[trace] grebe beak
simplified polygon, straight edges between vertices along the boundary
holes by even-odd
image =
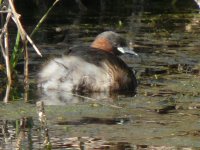
[[[134,50],[127,47],[117,47],[117,49],[121,54],[125,54],[125,53],[137,56],[139,56],[136,52],[132,51]]]

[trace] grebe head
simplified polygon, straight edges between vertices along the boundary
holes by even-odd
[[[106,31],[102,33],[97,36],[93,42],[92,41],[91,47],[103,50],[108,52],[115,53],[113,54],[118,55],[126,53],[132,54],[138,56],[138,54],[134,52],[132,48],[128,48],[127,44],[125,39],[120,36],[119,34],[112,31]]]

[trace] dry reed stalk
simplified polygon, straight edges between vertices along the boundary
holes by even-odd
[[[3,101],[4,103],[8,103],[11,89],[11,85],[7,84],[6,91]]]
[[[12,18],[14,22],[15,22],[20,34],[21,38],[24,48],[24,58],[25,62],[24,69],[24,81],[25,85],[28,84],[29,80],[28,81],[29,74],[29,70],[28,68],[29,60],[27,46],[26,41],[28,41],[32,46],[38,55],[42,57],[42,55],[37,47],[32,40],[28,35],[24,29],[19,19],[20,17],[21,16],[17,13],[12,0],[8,0],[11,10],[12,14]]]
[[[51,145],[49,134],[49,131],[47,123],[47,119],[45,111],[45,106],[43,101],[38,101],[36,104],[37,114],[38,112],[38,121],[39,119],[41,129],[45,132],[43,132],[44,141],[43,145],[47,148],[49,147],[50,149]]]
[[[0,38],[0,44],[3,55],[5,61],[6,67],[7,76],[8,80],[8,85],[11,85],[12,83],[11,72],[10,63],[9,54],[8,39],[8,24],[10,20],[11,16],[11,13],[8,13],[6,19],[6,21],[1,31]]]
[[[18,29],[19,29],[20,35],[23,43],[25,43],[27,39],[32,46],[38,55],[42,57],[42,55],[38,48],[37,47],[32,40],[25,31],[19,19],[20,17],[20,16],[16,11],[14,6],[12,0],[8,0],[9,2],[9,3],[11,10],[12,14],[12,18],[16,24]]]
[[[8,4],[8,6],[5,6],[0,12],[2,14],[7,14],[6,20],[4,24],[2,24],[3,28],[1,29],[0,30],[0,47],[5,61],[6,67],[6,71],[7,75],[8,83],[9,88],[7,87],[8,90],[6,91],[10,91],[10,85],[11,87],[12,83],[12,73],[10,65],[9,49],[8,36],[8,23],[10,22],[11,18],[15,23],[18,29],[21,39],[23,45],[24,55],[24,61],[25,59],[24,66],[24,81],[25,85],[24,87],[26,91],[27,91],[29,87],[28,83],[29,79],[28,80],[29,74],[29,66],[28,68],[29,62],[29,55],[27,47],[27,43],[29,42],[34,49],[38,55],[42,57],[42,55],[40,51],[34,43],[30,37],[26,32],[23,27],[19,19],[20,19],[20,14],[17,13],[13,3],[13,0],[7,0]],[[31,34],[32,35],[36,32],[42,23],[46,18],[49,13],[55,5],[60,0],[55,0],[53,4],[48,10],[38,23],[34,30]],[[4,101],[8,101],[9,96],[5,96],[6,100]],[[3,16],[2,18],[1,16],[1,22],[2,20]],[[8,95],[10,94],[5,94]]]
[[[6,22],[5,22],[3,27],[1,31],[0,38],[0,44],[4,59],[5,59],[6,69],[8,81],[8,85],[10,85],[12,84],[11,71],[10,65],[8,41],[8,24],[10,20],[10,18],[12,18],[16,25],[19,31],[22,42],[24,46],[24,54],[25,66],[24,73],[25,79],[25,83],[28,83],[28,65],[29,63],[27,46],[26,41],[28,41],[32,46],[38,55],[42,56],[39,50],[32,40],[31,39],[27,34],[24,29],[19,19],[20,17],[20,16],[16,11],[12,0],[8,0],[9,4],[8,10],[4,11],[0,11],[3,13],[7,13]]]

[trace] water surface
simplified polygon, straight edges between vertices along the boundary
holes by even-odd
[[[193,7],[185,9],[181,8],[157,9],[158,3],[152,4],[152,8],[141,4],[125,7],[127,10],[121,9],[114,13],[109,9],[105,11],[102,9],[99,13],[89,9],[87,12],[71,13],[57,14],[61,19],[57,18],[49,20],[34,37],[35,41],[43,54],[43,59],[35,54],[34,50],[30,48],[31,53],[30,60],[30,74],[31,80],[30,91],[25,94],[22,84],[22,75],[19,71],[23,69],[23,61],[18,65],[20,85],[13,88],[10,97],[10,101],[6,104],[2,101],[0,104],[0,122],[1,126],[0,135],[0,147],[3,149],[13,149],[17,147],[24,149],[43,149],[45,146],[54,149],[145,149],[200,149],[200,116],[199,112],[200,106],[200,56],[199,52],[200,42],[200,15],[197,9],[192,9]],[[36,80],[35,76],[41,63],[48,61],[49,58],[62,55],[65,50],[70,47],[80,45],[89,45],[95,36],[101,32],[108,30],[113,30],[122,34],[133,46],[139,57],[135,57],[127,55],[121,57],[126,62],[135,70],[139,85],[137,91],[136,95],[130,93],[114,94],[97,93],[86,95],[79,95],[61,91],[41,91],[36,88]],[[44,101],[45,116],[43,121],[39,120],[38,114],[44,110],[37,111],[36,102]],[[3,99],[5,92],[4,88],[0,89],[1,98]],[[31,31],[32,25],[27,23],[25,28]]]

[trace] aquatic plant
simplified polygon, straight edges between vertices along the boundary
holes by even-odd
[[[55,1],[52,5],[47,11],[37,24],[30,36],[27,34],[22,25],[20,19],[20,14],[18,14],[15,8],[14,2],[11,0],[1,0],[0,2],[1,8],[0,12],[1,18],[0,40],[0,45],[4,60],[8,82],[7,83],[7,84],[9,88],[12,84],[12,76],[16,66],[20,57],[24,54],[24,82],[27,86],[28,85],[29,67],[28,69],[29,61],[29,53],[27,48],[27,44],[30,43],[30,44],[34,49],[36,53],[40,56],[42,56],[41,52],[40,51],[34,43],[31,37],[35,32],[37,32],[41,25],[47,17],[47,16],[52,9],[59,0],[55,0]],[[15,43],[12,51],[11,52],[10,44],[11,38],[10,40],[9,33],[9,23],[13,20],[17,29],[17,34],[15,39]]]

